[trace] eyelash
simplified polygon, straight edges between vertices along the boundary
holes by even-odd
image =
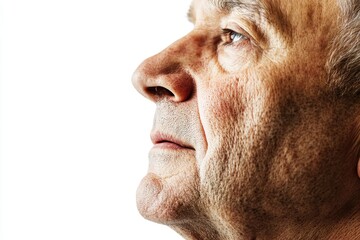
[[[250,39],[244,35],[244,34],[236,32],[230,29],[223,29],[222,36],[222,41],[224,45],[232,45],[241,44],[242,41],[247,41]],[[235,43],[234,40],[234,35],[240,36],[239,37],[239,38]]]

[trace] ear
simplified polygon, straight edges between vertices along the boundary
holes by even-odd
[[[354,127],[352,134],[353,134],[352,141],[352,147],[349,153],[349,156],[353,159],[355,158],[357,162],[357,174],[360,179],[360,117],[356,117]]]
[[[357,161],[357,172],[359,179],[360,177],[360,117],[357,117],[356,120],[355,124],[354,139],[352,150],[356,157]]]

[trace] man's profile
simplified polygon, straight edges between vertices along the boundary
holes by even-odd
[[[137,192],[137,202],[140,213],[149,220],[168,225],[187,239],[360,239],[360,15],[360,0],[307,0],[301,1],[281,0],[193,0],[187,17],[195,25],[193,30],[158,54],[144,61],[134,73],[133,83],[137,90],[157,105],[151,137],[154,146],[149,153],[149,171],[141,182]]]

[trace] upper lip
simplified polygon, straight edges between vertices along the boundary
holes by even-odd
[[[153,144],[158,144],[164,142],[170,142],[180,146],[181,147],[190,149],[194,149],[192,146],[182,140],[177,138],[170,134],[162,133],[163,132],[154,131],[156,132],[152,132],[150,136]]]

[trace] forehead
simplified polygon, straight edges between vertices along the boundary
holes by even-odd
[[[188,17],[191,22],[195,23],[204,16],[211,15],[211,16],[224,14],[235,13],[254,22],[264,22],[269,23],[278,29],[284,31],[290,31],[290,29],[300,25],[304,25],[314,27],[314,24],[330,21],[334,22],[336,19],[339,12],[339,8],[336,0],[264,0],[193,0],[188,12]]]

